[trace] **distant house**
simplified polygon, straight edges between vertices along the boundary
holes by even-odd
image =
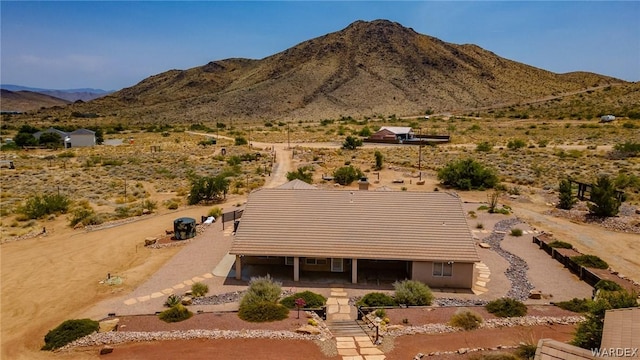
[[[408,140],[414,138],[414,133],[411,127],[390,127],[384,126],[379,129],[379,131],[372,135],[371,138],[374,138],[375,135],[381,132],[386,136],[390,133],[394,135],[396,140]]]
[[[600,121],[603,122],[610,122],[615,120],[615,116],[613,115],[603,115],[605,116],[601,116]]]
[[[40,140],[40,137],[44,134],[51,133],[59,135],[61,139],[61,143],[65,148],[69,147],[69,134],[63,131],[50,127],[48,129],[34,133],[33,135],[36,139]]]
[[[470,229],[467,223],[461,200],[455,195],[443,192],[347,191],[314,189],[296,182],[282,188],[260,189],[250,194],[229,253],[236,256],[235,267],[235,279],[242,279],[243,269],[259,269],[265,266],[265,274],[276,274],[297,281],[312,281],[323,276],[353,283],[375,283],[409,279],[421,281],[432,287],[471,289],[475,280],[475,263],[480,261]]]
[[[70,141],[68,147],[90,147],[96,145],[96,139],[95,132],[87,129],[77,129],[69,134]]]
[[[396,134],[391,131],[387,129],[381,129],[369,137],[369,140],[387,140],[391,141],[392,140],[397,140]]]

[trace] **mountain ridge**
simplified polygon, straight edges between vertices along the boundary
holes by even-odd
[[[192,122],[225,119],[263,120],[268,119],[294,119],[301,120],[382,114],[419,114],[429,110],[440,112],[518,102],[602,85],[627,83],[611,77],[585,72],[558,74],[500,57],[490,51],[473,44],[458,45],[416,32],[397,23],[384,20],[354,22],[344,29],[302,42],[290,48],[259,60],[235,58],[212,61],[204,65],[184,70],[171,70],[148,77],[137,84],[86,104],[72,104],[73,110],[116,113],[120,117],[142,122],[169,122],[177,118]]]

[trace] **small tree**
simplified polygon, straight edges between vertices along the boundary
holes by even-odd
[[[355,150],[358,147],[362,146],[363,143],[362,140],[356,137],[352,136],[347,136],[343,144],[343,149],[351,150]]]
[[[610,217],[618,214],[621,203],[617,198],[615,186],[608,176],[603,175],[598,178],[597,183],[592,185],[591,196],[591,202],[588,206],[590,213],[593,215],[601,217]]]
[[[380,170],[382,169],[383,165],[384,156],[383,155],[380,151],[376,150],[374,154],[375,160],[375,170],[379,171]]]
[[[495,170],[487,167],[471,158],[464,159],[450,162],[438,171],[438,179],[445,185],[463,190],[480,189],[493,188],[498,182],[498,177]]]
[[[564,179],[560,181],[559,188],[559,200],[558,207],[562,209],[568,210],[572,208],[576,201],[576,200],[573,196],[572,192],[571,183],[568,179]]]
[[[495,213],[498,205],[498,201],[501,194],[500,190],[496,190],[491,192],[487,195],[489,209],[488,210],[489,213]]]
[[[354,181],[364,176],[361,170],[357,169],[350,165],[348,166],[342,167],[336,170],[333,175],[335,182],[341,185],[349,185]]]
[[[248,143],[247,139],[241,136],[235,138],[235,145],[238,146],[247,145]]]
[[[295,305],[297,310],[297,317],[299,320],[300,308],[304,308],[306,305],[306,304],[305,300],[301,298],[297,298],[295,301]]]
[[[287,172],[286,177],[288,181],[293,181],[291,180],[297,179],[305,182],[310,184],[313,183],[313,176],[311,167],[303,166],[292,172]]]

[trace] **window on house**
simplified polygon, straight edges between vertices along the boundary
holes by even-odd
[[[453,262],[434,262],[433,265],[433,276],[439,277],[443,277],[444,276],[448,277],[452,276],[453,264]]]
[[[285,257],[285,265],[293,266],[294,264],[294,257]]]
[[[326,265],[327,263],[327,259],[325,258],[306,258],[305,260],[305,264],[310,265]]]

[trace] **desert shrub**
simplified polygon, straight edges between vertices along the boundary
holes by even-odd
[[[310,184],[313,183],[313,179],[312,168],[307,166],[303,166],[292,172],[287,172],[286,177],[288,181],[293,181],[291,180],[297,179],[305,182]]]
[[[351,165],[342,167],[335,170],[333,174],[334,180],[337,183],[341,185],[348,185],[364,176],[361,170],[356,168]]]
[[[556,302],[555,305],[556,306],[565,310],[566,310],[578,313],[584,313],[589,311],[590,305],[592,301],[588,299],[574,298],[568,301]]]
[[[255,277],[251,278],[247,291],[241,301],[241,305],[244,303],[256,303],[267,302],[276,303],[281,295],[281,283],[274,280],[269,276],[264,277]]]
[[[241,136],[239,136],[235,138],[235,144],[236,146],[247,145],[248,143],[247,139]]]
[[[502,317],[518,317],[526,315],[527,309],[525,305],[521,302],[517,300],[509,298],[499,298],[501,299],[494,300],[485,305],[486,310],[491,313],[497,316]]]
[[[627,141],[627,142],[619,144],[614,145],[614,150],[624,155],[625,156],[638,156],[640,153],[640,143],[636,143],[629,141]]]
[[[573,247],[571,244],[563,241],[555,240],[548,244],[551,248],[557,248],[572,249]]]
[[[359,305],[367,307],[390,306],[396,306],[397,304],[394,298],[384,293],[375,292],[365,294],[358,302],[358,306]]]
[[[352,136],[347,136],[344,141],[342,147],[344,149],[350,150],[354,150],[358,147],[362,146],[363,143],[362,140],[356,137]]]
[[[259,302],[243,303],[242,302],[239,308],[238,316],[243,320],[251,322],[266,322],[286,319],[289,314],[289,309],[281,304],[268,301],[257,301]]]
[[[586,316],[586,320],[579,324],[571,344],[577,346],[587,349],[599,348],[601,344],[604,319],[606,310],[622,308],[638,307],[637,294],[628,292],[623,290],[614,292],[604,291],[600,292],[597,299],[592,303]]]
[[[168,297],[164,304],[164,305],[168,307],[172,307],[177,305],[181,303],[181,297],[175,294],[172,294],[168,296]]]
[[[145,209],[151,212],[152,212],[157,209],[157,202],[150,200],[146,199],[142,201],[140,205],[142,209]]]
[[[199,282],[195,282],[191,287],[191,289],[193,296],[197,297],[201,297],[207,294],[209,290],[208,286],[206,284]]]
[[[584,267],[590,268],[607,269],[609,265],[605,261],[594,255],[581,255],[577,256],[574,256],[570,259],[577,264]]]
[[[510,232],[510,235],[515,237],[519,237],[523,235],[523,231],[521,229],[517,228],[512,228]]]
[[[72,151],[65,151],[60,153],[56,156],[59,158],[71,158],[76,156],[74,152]]]
[[[181,304],[177,304],[169,309],[164,311],[159,314],[159,319],[169,323],[174,322],[178,322],[186,320],[193,316],[193,313]]]
[[[531,360],[535,358],[535,356],[537,348],[537,344],[523,343],[521,343],[517,348],[515,352],[515,353],[520,359]]]
[[[414,280],[406,280],[399,282],[394,282],[395,296],[396,303],[412,306],[418,306],[431,305],[433,299],[433,295],[429,287],[424,283]]]
[[[616,190],[613,183],[608,176],[604,175],[599,177],[596,183],[592,185],[591,194],[590,196],[592,202],[588,204],[589,212],[593,215],[603,217],[610,217],[618,214],[621,203],[616,197]]]
[[[216,219],[217,219],[222,216],[223,211],[219,206],[218,208],[217,206],[210,209],[207,215],[210,217],[212,216],[213,217]]]
[[[54,350],[63,346],[75,340],[83,337],[99,330],[99,322],[89,319],[73,319],[71,320],[67,320],[54,329],[49,331],[44,338],[45,344],[40,350]]]
[[[67,196],[59,194],[47,194],[43,195],[35,195],[27,199],[25,205],[19,208],[19,212],[31,219],[40,219],[47,215],[59,213],[66,213],[71,203],[71,202]]]
[[[380,170],[382,169],[383,165],[384,157],[382,153],[380,151],[376,150],[374,154],[375,160],[375,164],[374,169],[379,171]]]
[[[304,300],[307,308],[315,308],[324,306],[327,300],[323,295],[308,291],[300,292],[291,295],[286,297],[280,301],[280,303],[290,309],[295,308],[295,300],[299,298]]]
[[[562,209],[568,210],[572,208],[576,201],[576,200],[573,196],[571,185],[570,181],[568,179],[564,179],[560,181],[559,188],[559,200],[558,207]]]
[[[476,151],[481,152],[489,152],[492,150],[493,146],[490,142],[486,141],[485,141],[477,144],[476,149]]]
[[[594,286],[594,288],[598,290],[609,291],[618,291],[623,290],[622,286],[615,282],[610,280],[602,279],[597,282]]]
[[[314,319],[308,319],[307,324],[308,322],[308,325],[314,326],[318,326],[318,322]]]
[[[214,177],[206,176],[192,176],[190,180],[191,182],[191,190],[188,197],[188,201],[190,205],[194,205],[204,201],[217,201],[222,200],[224,196],[229,190],[229,181],[226,177],[229,175],[224,172]]]
[[[102,218],[98,217],[93,209],[86,200],[84,200],[71,210],[69,218],[70,226],[76,226],[77,224],[81,224],[85,226],[90,225],[96,225],[102,223]]]
[[[438,171],[438,179],[445,185],[464,190],[492,188],[498,183],[498,177],[495,170],[486,167],[473,159],[469,158],[456,161],[450,162]]]
[[[380,318],[384,318],[386,315],[386,311],[384,309],[380,308],[381,309],[376,309],[374,313],[376,317]]]
[[[470,330],[477,329],[483,321],[483,319],[478,313],[468,310],[458,310],[452,317],[450,321],[450,325],[452,326],[461,328],[465,330]]]
[[[523,148],[527,145],[526,141],[525,141],[521,139],[513,139],[508,142],[507,147],[508,149],[515,150],[522,148]]]

